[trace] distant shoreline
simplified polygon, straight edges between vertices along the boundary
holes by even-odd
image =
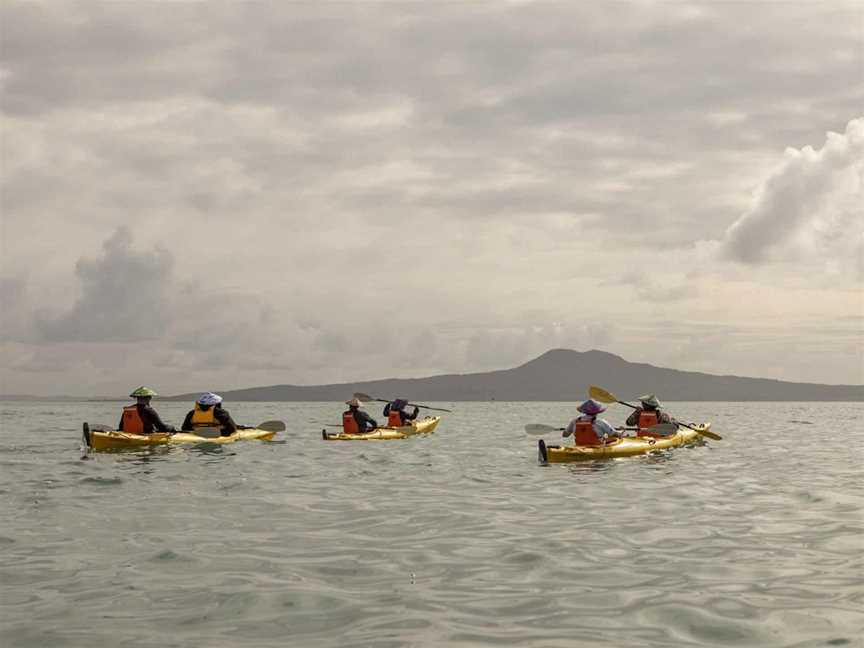
[[[304,385],[281,384],[223,391],[216,385],[201,385],[201,391],[162,396],[159,401],[192,401],[203,391],[216,391],[230,402],[342,402],[356,392],[371,394],[377,399],[405,398],[419,402],[568,402],[586,398],[591,384],[613,390],[621,399],[631,402],[646,392],[655,393],[661,401],[686,402],[864,402],[864,385],[834,385],[790,382],[773,379],[720,375],[658,367],[643,363],[633,363],[611,353],[595,350],[582,352],[566,349],[553,349],[530,361],[514,368],[466,374],[445,374],[418,378],[380,379],[321,385]],[[0,397],[0,401],[128,401],[128,397],[87,397],[10,395]]]

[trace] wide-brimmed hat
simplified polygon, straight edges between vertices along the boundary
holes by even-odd
[[[151,397],[157,396],[157,392],[154,390],[144,386],[141,386],[133,391],[130,395],[130,397],[142,398]]]
[[[395,399],[391,405],[391,409],[401,410],[403,408],[408,405],[408,401],[404,399]]]
[[[353,398],[345,402],[346,404],[350,406],[357,407],[363,407],[363,403],[357,398]]]
[[[647,394],[637,398],[643,404],[653,408],[660,408],[660,403],[654,394]]]
[[[211,406],[216,405],[222,403],[223,399],[219,394],[208,392],[201,395],[197,400],[198,404]]]
[[[578,406],[577,410],[585,414],[589,415],[593,415],[601,413],[605,411],[606,407],[596,401],[592,399],[588,399]]]

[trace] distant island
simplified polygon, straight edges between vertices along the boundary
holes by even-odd
[[[599,385],[626,400],[647,392],[656,393],[661,400],[674,401],[864,401],[864,385],[832,385],[787,382],[769,379],[715,375],[664,368],[642,363],[631,363],[614,354],[595,350],[584,352],[556,348],[518,367],[488,372],[465,374],[451,374],[409,379],[387,379],[312,386],[277,385],[219,392],[229,401],[343,401],[356,391],[383,398],[403,397],[420,401],[572,401],[587,397],[589,385]],[[194,400],[198,392],[173,396],[166,400]]]

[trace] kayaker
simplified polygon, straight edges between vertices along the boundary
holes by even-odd
[[[669,414],[660,410],[661,404],[654,394],[646,394],[638,398],[642,406],[635,409],[626,420],[626,425],[645,429],[661,423],[677,423]]]
[[[597,445],[620,436],[618,431],[604,419],[597,418],[598,414],[605,411],[606,407],[592,399],[588,399],[578,406],[577,410],[583,414],[571,421],[562,433],[562,437],[574,436],[574,445]]]
[[[377,422],[366,412],[360,409],[364,404],[357,398],[353,398],[345,403],[350,407],[342,414],[343,424],[343,430],[345,434],[361,434],[373,430],[378,427]]]
[[[223,398],[215,393],[208,392],[201,395],[197,400],[193,409],[187,414],[181,429],[193,432],[196,428],[221,426],[220,436],[230,436],[239,428],[231,417],[229,412],[222,408]]]
[[[388,426],[395,427],[403,426],[416,419],[419,413],[419,408],[415,405],[412,413],[410,414],[404,410],[408,405],[408,401],[403,399],[397,399],[386,404],[383,411],[383,415],[388,417]]]
[[[130,397],[136,398],[136,404],[124,407],[117,430],[135,434],[150,434],[155,431],[162,432],[176,432],[175,428],[164,423],[156,412],[150,405],[151,399],[158,394],[150,388],[142,386],[133,391]]]

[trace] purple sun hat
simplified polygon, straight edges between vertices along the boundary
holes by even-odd
[[[592,399],[588,399],[581,404],[577,409],[578,411],[588,415],[595,415],[604,412],[607,408],[596,401]]]

